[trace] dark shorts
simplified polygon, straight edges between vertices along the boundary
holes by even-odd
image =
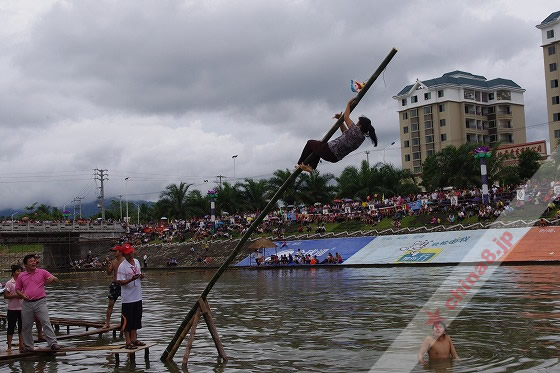
[[[111,300],[116,301],[121,295],[121,285],[115,282],[112,282],[109,289],[109,293],[108,298]]]
[[[142,317],[142,300],[136,302],[130,303],[122,303],[122,311],[121,320],[122,330],[127,331],[141,329],[143,324],[141,323]]]
[[[18,334],[22,332],[22,321],[21,310],[8,310],[7,313],[8,326],[7,335],[13,335],[15,330],[16,324],[17,323]]]

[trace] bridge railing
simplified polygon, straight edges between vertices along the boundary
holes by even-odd
[[[121,224],[116,222],[112,223],[94,223],[88,222],[82,223],[74,222],[70,223],[56,222],[2,222],[0,225],[0,232],[109,232],[123,232],[125,231]]]

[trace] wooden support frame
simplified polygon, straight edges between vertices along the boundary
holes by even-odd
[[[188,361],[192,348],[196,333],[196,329],[200,320],[201,315],[202,316],[208,328],[218,352],[219,357],[226,361],[228,359],[218,333],[212,316],[210,307],[206,298],[199,298],[197,305],[197,309],[192,319],[188,328],[189,332],[189,336],[184,354],[182,363],[183,367],[187,366]]]

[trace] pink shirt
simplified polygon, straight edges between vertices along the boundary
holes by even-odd
[[[29,297],[29,300],[36,300],[42,298],[46,296],[46,294],[44,286],[47,279],[54,276],[45,270],[40,268],[36,268],[33,272],[29,272],[26,270],[20,273],[17,279],[16,284],[16,289],[25,294]]]
[[[12,299],[8,299],[8,310],[21,310],[22,308],[22,301],[24,300],[17,298],[10,298]],[[11,294],[15,294],[16,292],[16,282],[12,277],[6,284],[6,291]]]

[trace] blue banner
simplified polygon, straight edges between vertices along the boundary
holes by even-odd
[[[376,237],[371,236],[367,237],[336,238],[309,240],[288,241],[284,242],[280,241],[275,243],[278,247],[266,249],[264,253],[265,261],[269,260],[271,255],[284,255],[288,256],[291,253],[294,258],[299,252],[303,255],[317,256],[318,263],[322,263],[327,258],[329,253],[335,256],[337,252],[342,256],[343,262],[349,258],[372,241]],[[237,266],[256,266],[255,255],[253,254],[247,257],[237,264]]]

